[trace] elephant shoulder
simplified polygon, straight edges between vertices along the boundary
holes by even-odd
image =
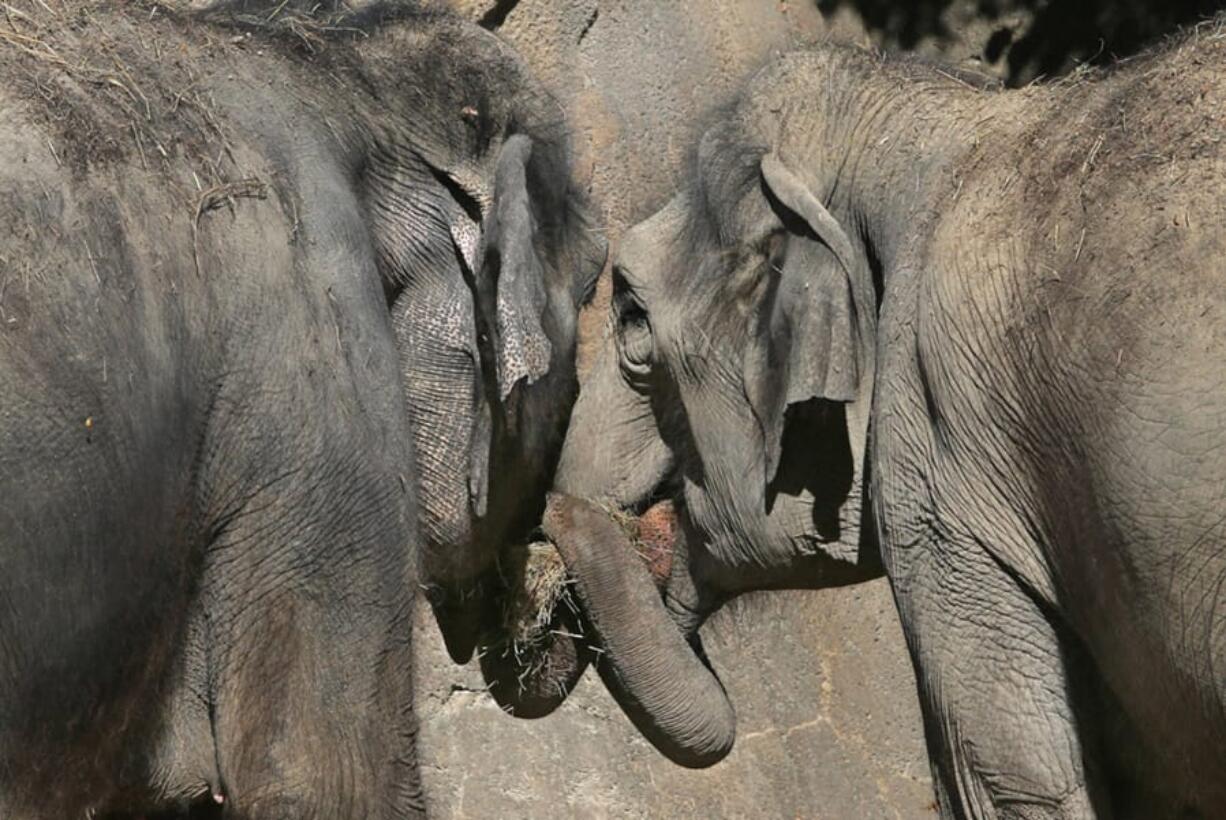
[[[980,334],[990,334],[1011,312],[1010,304],[1025,298],[1026,284],[1017,274],[1026,264],[1035,233],[1028,227],[1020,208],[1000,194],[1008,176],[992,168],[965,175],[943,204],[937,207],[929,225],[922,227],[922,236],[908,265],[920,273],[917,289],[917,306],[929,329],[961,335],[969,340]]]

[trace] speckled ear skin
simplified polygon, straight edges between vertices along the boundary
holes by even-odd
[[[494,203],[485,224],[483,270],[479,281],[483,287],[495,287],[495,356],[500,400],[505,400],[518,381],[533,383],[548,372],[552,352],[550,342],[542,327],[542,318],[548,303],[544,270],[534,245],[535,226],[527,186],[527,166],[532,150],[531,140],[525,135],[514,135],[503,146],[496,171]]]
[[[455,327],[454,347],[469,346],[474,372],[478,377],[476,411],[470,442],[468,493],[472,513],[480,519],[486,515],[489,501],[490,461],[494,422],[491,401],[503,404],[520,381],[532,384],[548,373],[553,350],[541,323],[548,306],[545,272],[534,243],[536,226],[529,197],[526,167],[532,153],[531,138],[517,133],[502,145],[495,172],[493,197],[480,226],[458,209],[452,209],[449,231],[458,258],[465,267],[472,291],[469,299],[460,292],[454,304],[463,307],[471,304],[463,327]],[[470,286],[457,281],[454,285],[462,292]],[[482,374],[489,367],[493,373]]]

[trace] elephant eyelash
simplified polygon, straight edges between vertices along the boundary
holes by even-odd
[[[648,311],[636,294],[634,287],[630,285],[620,267],[613,267],[613,301],[617,322],[619,326],[625,321],[628,316],[634,316],[648,320]]]
[[[648,324],[648,319],[647,313],[637,301],[631,301],[619,311],[619,318],[623,324]]]

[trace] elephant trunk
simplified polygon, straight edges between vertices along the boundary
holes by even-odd
[[[662,753],[680,765],[696,768],[713,765],[729,753],[735,737],[735,713],[719,681],[689,645],[661,600],[651,568],[640,560],[623,529],[602,510],[585,501],[561,494],[552,494],[544,518],[544,532],[556,546],[572,578],[587,615],[603,644],[601,671],[607,685],[636,726]]]

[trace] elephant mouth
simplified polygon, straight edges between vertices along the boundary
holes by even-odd
[[[633,522],[582,499],[556,493],[549,496],[542,529],[564,563],[588,626],[590,639],[601,650],[597,668],[608,689],[637,728],[663,754],[680,765],[696,768],[713,765],[730,752],[735,736],[735,714],[719,680],[692,646],[668,609],[661,594],[672,576],[678,524],[672,505],[655,505]]]
[[[668,582],[671,576],[680,524],[675,506],[671,501],[666,500],[655,503],[635,519],[614,513],[610,514],[616,519],[623,518],[623,528],[631,539],[634,550],[644,562],[658,587],[663,588]]]

